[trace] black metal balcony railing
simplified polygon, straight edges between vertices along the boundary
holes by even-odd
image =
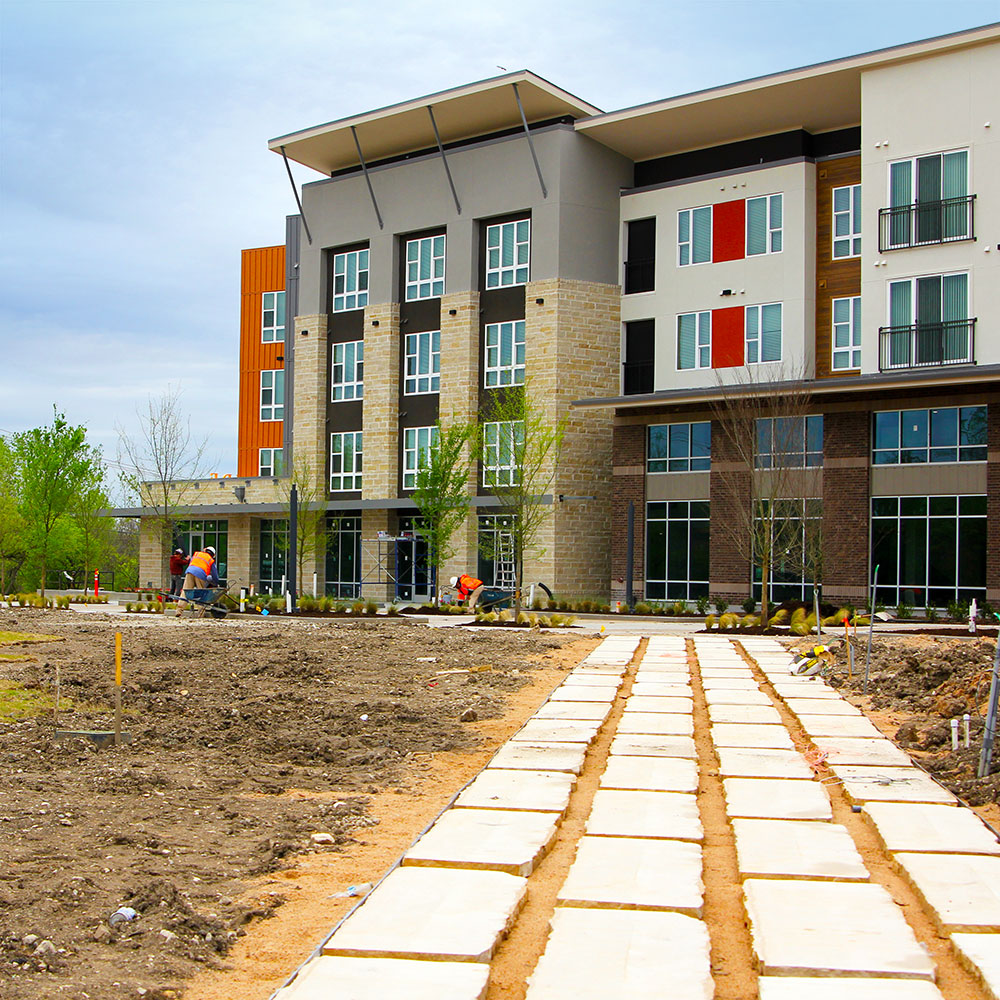
[[[880,209],[879,214],[879,253],[904,248],[974,239],[974,209],[976,194],[965,196]]]
[[[639,258],[624,262],[624,293],[628,294],[655,290],[655,258]]]
[[[969,319],[879,328],[879,370],[884,371],[907,368],[948,366],[975,363],[974,340],[976,318]]]
[[[645,361],[641,362],[623,362],[623,395],[650,393],[654,390],[654,361]]]

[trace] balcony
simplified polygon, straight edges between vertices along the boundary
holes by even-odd
[[[654,388],[654,361],[642,361],[640,362],[623,362],[623,395],[651,393]]]
[[[630,294],[655,290],[655,257],[633,259],[625,262],[624,269],[624,294]]]
[[[974,209],[976,194],[959,197],[880,209],[879,214],[879,252],[929,245],[934,245],[974,239]]]
[[[974,338],[976,318],[879,328],[879,371],[906,369],[936,367],[975,363]]]

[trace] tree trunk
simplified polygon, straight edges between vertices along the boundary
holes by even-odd
[[[45,598],[46,582],[47,556],[45,548],[43,548],[41,559],[41,596]]]
[[[762,629],[767,628],[768,618],[768,592],[770,563],[770,559],[766,556],[762,563],[762,584],[761,607],[761,623]]]

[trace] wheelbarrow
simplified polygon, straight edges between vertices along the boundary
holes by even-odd
[[[182,594],[183,599],[189,606],[178,610],[178,615],[184,612],[190,611],[192,617],[204,617],[208,615],[217,619],[225,618],[228,613],[227,608],[221,603],[223,598],[228,592],[226,588],[208,588],[204,589],[183,589]]]
[[[476,610],[497,610],[512,607],[514,596],[511,592],[496,588],[485,587],[476,602]]]

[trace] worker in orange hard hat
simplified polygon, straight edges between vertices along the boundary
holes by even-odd
[[[217,587],[219,583],[215,547],[207,546],[204,550],[194,553],[191,557],[186,570],[181,598],[177,606],[178,614],[187,603],[184,599],[184,595],[187,590],[206,590],[213,585]]]
[[[451,586],[457,588],[458,597],[460,602],[467,601],[467,605],[470,610],[474,608],[484,588],[483,581],[466,574],[459,576],[450,577]]]

